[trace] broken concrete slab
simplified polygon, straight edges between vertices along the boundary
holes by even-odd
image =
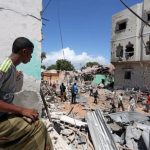
[[[134,140],[135,139],[129,139],[127,140],[126,141],[126,146],[131,149],[134,150],[139,150],[138,147],[137,141],[136,143]]]
[[[50,132],[50,136],[52,140],[52,142],[55,146],[55,149],[58,150],[72,150],[72,149],[62,137],[57,133],[55,129],[54,129]]]
[[[142,133],[142,137],[146,146],[147,150],[150,150],[150,130],[144,130]]]
[[[142,134],[142,131],[132,126],[127,126],[126,131],[126,140],[129,139],[134,139],[139,140]]]
[[[122,145],[124,143],[124,139],[123,141],[122,138],[116,134],[112,134],[112,135],[114,139],[115,143],[120,143]]]
[[[116,122],[119,122],[127,124],[128,123],[133,122],[131,121],[136,122],[144,122],[149,120],[149,119],[146,115],[136,112],[127,112],[123,111],[125,112],[122,112],[112,113],[108,115]]]
[[[65,129],[61,131],[61,134],[65,136],[69,136],[69,135],[73,134],[73,131],[69,129]]]
[[[78,127],[85,126],[83,127],[87,126],[87,123],[84,122],[70,117],[65,115],[63,115],[60,117],[60,121],[73,125],[76,127]]]
[[[122,131],[122,127],[118,125],[118,124],[114,122],[115,123],[110,123],[109,126],[113,132],[117,132]]]

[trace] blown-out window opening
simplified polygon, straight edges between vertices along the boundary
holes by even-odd
[[[125,71],[124,74],[124,79],[131,79],[131,71],[127,70],[129,71]]]
[[[150,12],[148,12],[147,15],[147,21],[150,21]]]
[[[123,20],[121,21],[116,23],[116,27],[115,31],[117,32],[124,31],[127,27],[127,20]]]

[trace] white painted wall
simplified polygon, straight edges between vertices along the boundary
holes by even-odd
[[[22,90],[17,96],[15,99],[19,101],[22,96],[24,101],[28,100],[33,100],[36,104],[40,100],[36,98],[39,97],[40,81],[41,69],[40,71],[41,61],[40,57],[41,51],[41,44],[42,36],[41,32],[42,24],[41,18],[42,4],[42,0],[0,0],[0,21],[1,19],[0,28],[0,49],[1,53],[0,58],[0,62],[1,62],[7,57],[11,54],[12,45],[14,40],[18,37],[22,37],[21,36],[29,38],[34,44],[35,47],[31,62],[27,65],[22,65],[17,69],[23,71],[24,75],[24,82]],[[32,90],[34,94],[29,94],[28,96],[22,93],[25,91],[29,91],[32,92]],[[29,104],[28,106],[30,107],[34,107],[34,105]],[[34,95],[36,92],[37,96]],[[24,102],[22,103],[24,106]]]
[[[11,47],[13,42],[15,38],[22,36],[24,36],[32,40],[35,39],[38,41],[41,41],[42,37],[41,36],[41,28],[42,26],[40,12],[42,9],[42,0],[0,0],[0,21],[1,19],[0,28],[0,48],[3,53],[1,53],[0,62],[7,56],[11,53]]]

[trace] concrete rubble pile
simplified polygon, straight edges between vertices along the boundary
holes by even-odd
[[[59,105],[60,97],[56,96],[55,95],[52,90],[45,85],[42,85],[42,87],[45,97],[49,111],[51,115],[52,122],[51,124],[47,118],[47,116],[45,111],[43,108],[43,112],[42,114],[43,120],[47,127],[53,142],[55,149],[62,149],[66,150],[73,149],[77,149],[81,150],[86,149],[92,150],[94,149],[88,137],[88,130],[87,123],[79,119],[75,119],[75,114],[73,114],[70,112],[68,112],[68,114],[65,112],[61,112],[60,109],[61,109]],[[50,90],[49,92],[46,90]],[[55,98],[50,98],[53,97]]]
[[[59,87],[58,85],[55,91],[49,86],[45,84],[41,85],[49,111],[51,116],[52,122],[48,120],[44,107],[43,110],[42,117],[44,122],[46,124],[56,150],[62,149],[63,150],[95,150],[130,150],[150,150],[150,116],[141,113],[135,112],[125,112],[127,111],[112,113],[110,111],[111,108],[110,103],[114,98],[113,92],[107,89],[98,89],[99,95],[99,99],[98,104],[93,104],[93,98],[89,96],[90,84],[84,83],[78,83],[79,93],[77,96],[77,104],[70,104],[71,99],[70,88],[68,88],[67,95],[67,99],[65,102],[61,102]],[[116,90],[116,94],[123,93],[125,98],[128,99],[123,103],[125,103],[125,110],[127,109],[129,96],[133,94],[138,97],[139,103],[137,106],[141,106],[141,104],[145,99],[143,96],[141,99],[142,92],[138,92],[131,89],[132,90]],[[81,115],[80,112],[84,111],[85,115]],[[78,110],[75,112],[76,108]]]
[[[116,143],[132,150],[149,150],[150,148],[150,127],[150,117],[148,117],[140,113],[136,112],[119,112],[117,113],[113,113],[108,115],[107,117],[107,121],[106,121],[109,126],[113,136]]]

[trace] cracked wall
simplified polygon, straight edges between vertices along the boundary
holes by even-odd
[[[112,63],[115,67],[115,77],[114,84],[115,88],[129,88],[138,87],[142,89],[145,89],[150,88],[150,71],[149,73],[150,65],[150,27],[146,25],[132,13],[127,9],[124,10],[112,16],[112,34],[111,49],[112,47],[111,54],[111,61]],[[132,10],[140,16],[146,21],[150,24],[150,17],[148,22],[148,13],[150,16],[150,5],[149,0],[144,0],[144,2],[143,3],[139,3],[131,7]],[[126,78],[125,75],[126,72],[130,72],[130,78]],[[117,32],[116,29],[116,25],[118,25],[117,28]],[[120,23],[122,25],[119,27]]]
[[[19,104],[20,105],[25,105],[29,107],[34,107],[35,109],[35,105],[33,105],[29,104],[31,99],[32,103],[39,103],[39,98],[40,100],[39,93],[40,86],[41,72],[41,57],[40,59],[41,51],[41,44],[42,36],[41,32],[42,24],[41,18],[42,4],[42,0],[10,0],[1,0],[0,3],[0,17],[1,21],[0,26],[0,47],[2,54],[1,52],[0,59],[0,63],[7,57],[11,54],[11,49],[13,41],[18,37],[24,36],[25,37],[29,38],[34,44],[34,51],[30,63],[26,64],[27,65],[22,64],[18,67],[17,68],[18,70],[23,71],[24,76],[22,80],[18,84],[18,85],[17,89],[21,88],[21,90],[17,95],[17,97],[15,97],[15,103]],[[27,90],[29,94],[23,94],[26,93]],[[40,106],[36,105],[36,109]],[[22,83],[23,80],[23,87],[21,87]],[[20,103],[20,98],[22,101],[22,103]],[[36,97],[35,95],[36,92]]]
[[[141,21],[133,14],[127,9],[126,9],[122,11],[114,15],[113,14],[112,21],[112,40],[111,42],[112,46],[112,51],[111,60],[112,62],[116,62],[120,61],[120,57],[116,57],[116,51],[119,44],[123,47],[123,56],[121,59],[121,61],[139,61],[141,56],[140,55],[140,44],[141,42],[139,36],[140,35]],[[133,44],[134,50],[132,57],[129,57],[129,59],[126,59],[126,47],[129,43]],[[142,10],[142,4],[138,4],[131,7],[131,9],[135,12],[140,16],[141,16]],[[118,31],[116,31],[116,26],[124,21],[126,24],[126,25],[125,29]]]

